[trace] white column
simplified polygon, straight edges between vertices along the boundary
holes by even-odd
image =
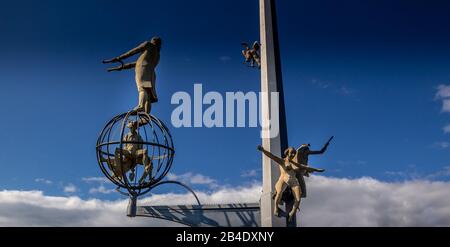
[[[275,52],[273,32],[273,23],[271,5],[271,0],[260,0],[260,32],[261,54],[261,92],[263,92],[261,102],[262,126],[269,126],[269,119],[281,119],[273,115],[280,113],[278,111],[274,112],[269,111],[272,99],[271,92],[277,92],[277,74],[275,60]],[[273,215],[274,204],[272,197],[274,190],[274,186],[279,176],[279,166],[263,154],[262,161],[263,191],[261,198],[261,226],[266,227],[286,227],[286,221],[284,217],[277,217]],[[280,134],[273,138],[262,138],[262,144],[263,148],[280,157],[281,157],[281,145]]]

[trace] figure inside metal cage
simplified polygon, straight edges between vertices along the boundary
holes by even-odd
[[[143,145],[144,141],[138,132],[138,121],[130,121],[127,125],[129,132],[124,136],[122,141],[124,144],[123,148],[116,148],[113,159],[109,158],[101,157],[101,161],[106,162],[112,173],[113,178],[121,180],[123,179],[123,175],[130,171],[129,178],[130,182],[134,180],[136,175],[136,165],[144,165],[144,172],[139,180],[139,184],[142,184],[149,175],[152,180],[152,174],[153,164],[151,159],[149,158],[147,149]]]

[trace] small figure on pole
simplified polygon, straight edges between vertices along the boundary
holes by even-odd
[[[260,45],[258,41],[255,41],[253,44],[252,48],[249,47],[248,43],[244,42],[241,43],[244,48],[244,50],[242,50],[242,55],[243,55],[245,59],[244,64],[249,64],[249,67],[256,67],[260,68],[261,66],[259,50],[260,52]]]

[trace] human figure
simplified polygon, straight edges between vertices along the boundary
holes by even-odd
[[[260,60],[259,49],[260,51],[260,44],[256,41],[255,41],[251,49],[248,44],[248,43],[245,42],[241,43],[243,45],[244,49],[243,51],[242,49],[242,55],[243,55],[245,59],[244,63],[250,64],[250,67],[256,67],[255,64],[256,63],[259,69],[261,65]]]
[[[294,161],[299,164],[306,166],[309,166],[309,155],[320,155],[326,152],[327,148],[334,137],[333,135],[324,145],[320,150],[316,151],[310,150],[310,144],[303,144],[296,150],[296,154],[294,158]],[[302,198],[305,198],[307,194],[305,181],[304,176],[309,177],[309,172],[306,170],[298,170],[296,174],[297,180],[299,181],[302,193]]]
[[[160,53],[162,42],[159,37],[154,37],[149,41],[145,41],[137,47],[124,54],[112,59],[102,61],[105,63],[119,62],[123,65],[108,69],[108,71],[119,71],[125,69],[135,68],[135,78],[139,96],[138,106],[134,107],[136,111],[144,111],[148,114],[150,114],[151,108],[151,104],[157,102],[158,98],[156,92],[156,76],[155,69],[160,60]],[[137,54],[140,54],[136,62],[124,64],[122,60]]]
[[[258,146],[258,150],[263,152],[267,156],[277,163],[280,167],[280,176],[278,180],[275,185],[275,200],[274,215],[279,216],[279,204],[281,203],[282,195],[284,191],[289,186],[293,192],[295,201],[292,209],[289,213],[288,220],[291,221],[296,211],[299,207],[301,198],[301,189],[299,183],[297,179],[296,174],[299,170],[305,170],[308,172],[322,172],[325,170],[310,167],[295,162],[294,158],[296,154],[296,150],[291,147],[287,148],[284,152],[284,158],[279,157],[265,150],[262,146]]]
[[[150,180],[151,178],[153,165],[148,155],[147,149],[144,148],[142,143],[144,142],[142,138],[137,131],[138,125],[137,121],[132,121],[127,124],[127,126],[130,130],[123,138],[124,145],[122,149],[118,148],[115,149],[114,159],[112,159],[101,157],[102,162],[107,162],[110,169],[113,173],[113,177],[115,177],[121,180],[124,178],[121,176],[131,170],[129,177],[130,180],[133,181],[135,177],[135,167],[140,164],[144,166],[144,172],[139,181],[141,185],[150,174]]]

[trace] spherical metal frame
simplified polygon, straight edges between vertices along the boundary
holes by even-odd
[[[106,125],[101,132],[97,140],[96,150],[98,165],[106,177],[118,187],[118,191],[125,195],[126,193],[120,190],[124,189],[129,192],[127,194],[137,197],[148,192],[158,185],[167,174],[171,168],[175,152],[171,134],[164,123],[154,116],[143,112],[134,110],[120,114],[112,118]],[[109,167],[108,163],[114,155],[114,151],[109,150],[111,145],[118,145],[120,150],[123,150],[124,144],[139,144],[147,147],[152,147],[152,155],[148,154],[152,162],[158,160],[157,165],[153,164],[153,169],[156,169],[155,176],[149,175],[152,179],[148,182],[136,184],[136,182],[132,184],[127,178],[122,155],[119,155],[122,173],[122,180],[112,177],[105,165]],[[138,132],[141,127],[144,131],[145,138],[141,141],[124,141],[125,129],[129,121],[135,118],[138,124],[137,128]],[[117,124],[120,124],[120,140],[111,140],[111,133],[114,127],[117,127]],[[145,125],[150,125],[150,130],[153,131],[153,141],[148,141],[148,135]],[[163,140],[159,140],[156,131],[158,131],[162,134]],[[105,155],[109,161],[102,160]],[[139,123],[145,123],[140,126]]]

